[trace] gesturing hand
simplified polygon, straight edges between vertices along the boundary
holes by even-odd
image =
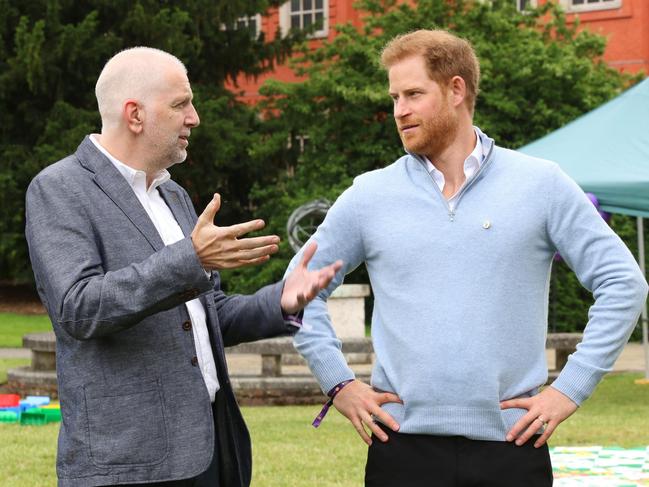
[[[501,402],[501,409],[518,408],[529,410],[512,428],[507,434],[506,441],[515,441],[516,445],[520,446],[527,442],[531,436],[538,432],[541,427],[546,426],[543,432],[534,445],[535,449],[541,447],[553,433],[557,426],[575,412],[578,407],[571,399],[550,385],[534,397],[513,399]]]
[[[382,410],[380,406],[385,403],[392,402],[402,403],[401,399],[394,393],[386,392],[377,392],[370,386],[358,380],[354,380],[341,389],[335,397],[333,403],[337,410],[350,420],[359,435],[369,446],[373,442],[366,430],[367,426],[383,443],[389,439],[386,434],[374,420],[373,416],[385,425],[394,431],[398,431],[399,425],[389,414]]]
[[[337,261],[318,270],[309,271],[307,267],[317,248],[317,244],[313,241],[305,250],[302,258],[300,262],[288,275],[285,280],[281,300],[281,307],[284,312],[291,314],[298,312],[316,296],[319,291],[327,287],[337,272],[342,266],[342,261]]]
[[[212,223],[220,207],[220,195],[214,194],[213,198],[199,217],[191,235],[192,242],[201,264],[206,270],[235,268],[262,263],[268,260],[272,254],[278,251],[279,236],[267,236],[238,239],[244,234],[261,229],[266,225],[262,220],[255,220],[226,227],[219,227]]]

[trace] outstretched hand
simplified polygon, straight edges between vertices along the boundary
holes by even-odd
[[[332,403],[339,412],[348,418],[364,442],[371,446],[372,441],[365,428],[369,428],[380,441],[385,442],[389,439],[386,434],[377,423],[374,418],[394,431],[398,431],[399,425],[389,414],[382,410],[380,406],[385,403],[392,402],[402,403],[401,399],[395,394],[390,392],[378,392],[364,382],[353,380],[337,393]]]
[[[309,302],[315,298],[319,291],[327,287],[338,271],[342,266],[342,261],[337,261],[329,265],[317,270],[308,270],[308,264],[315,253],[318,245],[313,241],[304,251],[301,261],[288,275],[285,280],[281,300],[281,308],[285,313],[292,314],[299,312]]]
[[[506,441],[515,441],[516,445],[521,446],[526,442],[544,426],[544,431],[535,443],[533,447],[538,448],[545,444],[558,425],[574,413],[578,407],[570,398],[553,387],[549,386],[533,397],[512,399],[501,402],[500,409],[519,408],[529,410],[512,428],[507,434]]]
[[[220,208],[220,195],[214,194],[213,198],[199,217],[191,235],[192,242],[202,266],[207,270],[229,269],[262,263],[268,260],[272,254],[278,251],[279,237],[274,235],[249,238],[238,238],[250,232],[262,229],[265,225],[264,220],[254,220],[225,227],[219,227],[214,224],[214,219]]]

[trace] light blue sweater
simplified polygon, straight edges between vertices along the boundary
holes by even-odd
[[[553,163],[494,146],[493,140],[479,133],[488,154],[479,172],[464,185],[453,213],[420,158],[408,154],[386,168],[363,174],[340,196],[313,237],[319,248],[309,267],[317,268],[341,258],[345,265],[332,284],[306,308],[303,327],[295,337],[295,343],[325,392],[354,375],[343,357],[326,309],[327,298],[346,274],[365,262],[375,298],[372,320],[372,337],[376,355],[371,382],[374,387],[399,394],[404,404],[387,404],[383,407],[401,426],[400,432],[463,436],[474,439],[504,441],[507,430],[527,411],[516,409],[500,411],[501,400],[536,394],[548,378],[544,349],[547,329],[549,280],[553,256],[558,250],[586,288],[593,292],[596,300],[590,311],[584,338],[553,386],[579,404],[588,398],[604,374],[610,370],[636,324],[648,287],[628,249],[604,222],[580,188]],[[299,259],[299,253],[291,263],[291,269]]]

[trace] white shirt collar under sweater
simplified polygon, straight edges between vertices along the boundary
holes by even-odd
[[[124,177],[129,184],[151,220],[165,245],[170,245],[186,238],[171,211],[157,189],[162,184],[170,179],[170,173],[164,169],[158,173],[150,186],[146,188],[146,173],[128,166],[114,157],[91,134],[90,139],[97,149],[105,155]],[[206,320],[205,309],[198,298],[185,303],[191,322],[198,362],[211,400],[214,401],[215,395],[220,388],[217,376],[215,363],[210,343]]]
[[[480,137],[476,130],[476,145],[471,153],[464,162],[464,166],[465,182],[456,193],[447,200],[450,208],[452,211],[454,209],[457,197],[460,191],[469,179],[477,173],[483,163],[486,156]],[[427,157],[423,156],[426,163],[427,168],[433,179],[442,192],[446,181],[445,180],[443,173],[436,168]]]

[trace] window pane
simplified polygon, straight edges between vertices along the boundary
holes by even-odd
[[[303,6],[305,11],[307,10],[311,10],[312,6],[312,1],[310,0],[303,0]]]
[[[291,15],[291,28],[299,29],[301,27],[300,24],[300,16],[298,15]]]
[[[254,19],[250,19],[249,24],[249,28],[253,37],[256,37],[257,33],[257,23],[256,19],[252,18]]]
[[[291,0],[291,11],[295,12],[300,10],[300,0]]]
[[[323,9],[323,0],[315,0],[315,8],[321,10],[319,9]]]
[[[312,23],[312,19],[311,14],[306,14],[305,16],[304,14],[303,20],[304,26],[305,28],[311,25]]]
[[[323,13],[321,12],[317,12],[315,15],[315,21],[321,29],[323,26]]]
[[[572,0],[572,4],[575,5],[579,5],[583,4],[584,0]]]

